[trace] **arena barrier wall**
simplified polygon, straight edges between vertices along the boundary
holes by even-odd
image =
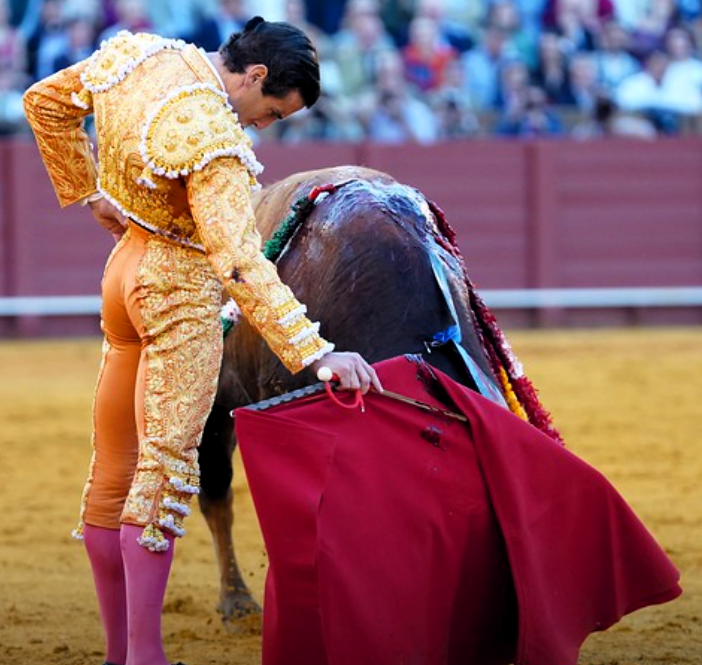
[[[688,138],[647,141],[610,140],[587,143],[571,141],[483,141],[457,142],[428,147],[402,146],[309,144],[296,146],[262,145],[256,152],[267,168],[261,179],[265,185],[298,171],[345,164],[358,164],[382,170],[423,192],[444,210],[455,230],[471,276],[506,326],[555,326],[683,323],[702,324],[702,139]],[[96,297],[111,238],[93,223],[88,212],[77,205],[60,210],[34,145],[28,139],[0,142],[0,337],[19,336],[90,334],[99,332]],[[88,297],[80,301],[34,300],[43,297]]]

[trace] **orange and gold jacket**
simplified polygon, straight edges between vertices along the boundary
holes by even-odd
[[[251,148],[251,144],[229,103],[221,79],[204,52],[179,40],[170,40],[153,35],[122,32],[107,42],[88,59],[33,85],[24,95],[25,110],[61,207],[81,200],[98,190],[136,224],[172,241],[207,253],[216,274],[247,318],[290,371],[296,372],[334,348],[318,335],[318,324],[310,322],[289,288],[282,284],[273,265],[263,257],[250,198],[250,189],[258,187],[256,177],[262,169]],[[98,163],[94,157],[83,119],[94,113],[98,150]]]

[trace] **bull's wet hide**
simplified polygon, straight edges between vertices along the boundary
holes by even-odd
[[[438,372],[419,372],[417,364],[401,356],[375,365],[386,389],[465,415],[466,423],[372,394],[366,396],[364,413],[340,408],[323,395],[261,411],[236,410],[236,432],[270,560],[264,603],[263,665],[459,665],[576,665],[580,645],[591,632],[609,627],[627,613],[644,606],[673,599],[680,593],[677,570],[620,496],[599,472],[524,421]],[[427,390],[427,375],[433,376],[442,390]]]

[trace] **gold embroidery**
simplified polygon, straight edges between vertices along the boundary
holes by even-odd
[[[64,207],[81,199],[96,191],[97,183],[97,168],[83,120],[92,110],[89,102],[90,97],[80,97],[86,101],[83,107],[75,104],[73,97],[84,92],[80,77],[85,67],[84,62],[61,71],[31,86],[24,95],[25,114],[33,130],[42,159],[50,177],[60,205]]]
[[[323,351],[330,350],[330,346],[314,330],[311,322],[302,314],[290,315],[302,309],[291,290],[281,282],[274,265],[263,257],[261,250],[261,239],[257,229],[248,191],[248,174],[239,161],[233,158],[220,158],[189,178],[188,189],[192,207],[203,242],[209,249],[211,262],[215,267],[217,274],[248,320],[263,337],[272,350],[292,372],[298,371]],[[292,341],[307,329],[311,333],[298,341]]]
[[[92,92],[101,92],[117,84],[141,62],[158,50],[171,47],[181,48],[186,45],[182,42],[177,42],[173,40],[166,40],[156,35],[143,33],[134,35],[126,31],[122,31],[106,42],[95,52],[88,61],[84,72],[81,78],[86,88]]]
[[[220,156],[236,155],[248,169],[254,178],[262,169],[249,147],[249,141],[226,99],[226,95],[209,84],[194,84],[179,88],[169,94],[156,108],[146,126],[141,144],[141,154],[147,167],[140,177],[144,180],[153,182],[153,174],[174,178],[187,175],[202,168],[212,160]]]
[[[194,246],[204,246],[217,274],[251,322],[290,371],[297,371],[331,348],[299,312],[300,304],[280,281],[274,266],[261,257],[261,241],[255,227],[249,194],[258,167],[249,140],[217,91],[221,84],[197,48],[191,45],[180,50],[164,47],[151,36],[124,36],[109,42],[91,64],[91,73],[84,78],[98,85],[94,68],[106,71],[100,86],[106,86],[116,71],[124,75],[118,84],[92,94],[100,159],[100,188],[123,212],[146,227]],[[65,127],[79,122],[87,111],[72,104],[71,95],[82,90],[80,78],[86,67],[85,63],[58,74],[61,104],[53,109],[57,127],[37,112],[38,137],[49,137],[42,153],[63,205],[95,191],[94,162],[76,156],[81,149],[90,150],[85,133],[66,143]],[[189,175],[172,178],[146,176],[142,141],[146,141],[146,160],[165,172],[193,170]],[[57,84],[45,82],[39,86],[45,92]],[[232,155],[219,156],[220,145],[224,152]],[[44,102],[38,97],[30,101]]]
[[[122,521],[152,527],[143,535],[144,545],[158,549],[161,541],[154,530],[167,530],[177,536],[184,535],[182,523],[192,497],[199,489],[199,469],[197,459],[197,447],[215,395],[221,357],[222,335],[219,313],[221,287],[204,256],[154,236],[149,240],[137,274],[141,316],[149,342],[146,348],[146,369],[144,406],[145,438],[140,443],[139,457],[133,483],[122,513]]]

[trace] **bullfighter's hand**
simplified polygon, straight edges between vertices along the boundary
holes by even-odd
[[[111,203],[104,198],[88,203],[93,216],[102,227],[112,234],[113,238],[117,243],[128,227],[127,218]]]
[[[365,361],[360,354],[353,352],[330,352],[310,365],[316,376],[320,367],[328,367],[339,382],[338,388],[342,390],[361,390],[364,395],[372,387],[379,392],[383,392],[382,385],[373,367]]]

